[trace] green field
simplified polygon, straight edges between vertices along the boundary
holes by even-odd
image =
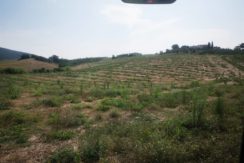
[[[62,72],[10,74],[0,73],[0,162],[61,162],[115,162],[197,162],[238,162],[243,128],[244,106],[244,56],[200,55],[153,55],[115,59],[105,59],[101,61],[68,68]]]

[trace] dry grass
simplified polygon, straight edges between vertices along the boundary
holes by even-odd
[[[24,59],[26,60],[12,61],[6,61],[0,62],[0,68],[10,68],[8,67],[15,68],[20,68],[28,72],[30,72],[35,69],[42,69],[40,68],[50,69],[50,70],[59,67],[55,64],[48,63],[40,61],[39,61],[32,59]]]

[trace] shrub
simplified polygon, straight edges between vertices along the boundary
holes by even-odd
[[[101,141],[100,142],[100,138],[95,135],[91,134],[92,135],[88,134],[90,135],[84,139],[85,140],[81,142],[80,151],[82,161],[87,162],[95,162],[100,160],[101,156],[104,151],[103,145]]]
[[[110,111],[110,106],[102,104],[101,103],[98,107],[98,110],[104,112],[108,111],[109,109]]]
[[[192,81],[190,85],[191,88],[199,87],[200,85],[199,81]]]
[[[16,86],[11,84],[8,88],[7,91],[7,96],[11,99],[16,99],[20,96],[21,92],[19,87]]]
[[[80,101],[79,96],[76,96],[72,94],[68,94],[70,95],[65,96],[65,99],[71,102],[72,103],[80,103]]]
[[[181,92],[178,92],[174,93],[168,93],[160,95],[158,99],[157,100],[157,101],[161,107],[165,107],[174,108],[181,104],[182,102],[183,104],[183,97]]]
[[[31,71],[34,73],[49,73],[51,70],[43,68],[39,68],[41,69],[35,69]]]
[[[71,105],[71,108],[75,110],[82,110],[83,108],[83,106],[80,102],[79,104],[75,104]]]
[[[50,163],[80,163],[80,158],[78,154],[79,153],[77,153],[70,149],[64,148],[66,149],[62,149],[57,151],[49,158],[47,162]]]
[[[131,103],[128,101],[124,99],[116,98],[109,98],[102,100],[101,105],[102,106],[112,106],[123,109],[129,109],[131,107]]]
[[[74,132],[70,131],[55,131],[53,132],[52,132],[48,134],[47,134],[46,138],[47,136],[47,140],[60,140],[58,141],[68,140],[74,137]]]
[[[217,99],[215,107],[214,112],[218,118],[219,119],[223,119],[224,115],[224,102],[223,98],[219,97],[217,98],[219,99]]]
[[[120,115],[118,111],[116,110],[112,110],[109,114],[110,117],[113,118],[118,118]]]
[[[0,143],[3,143],[12,141],[17,144],[22,144],[27,142],[28,138],[28,136],[25,131],[26,129],[27,128],[23,125],[14,125],[16,126],[12,126],[1,128],[0,129]]]
[[[202,98],[204,97],[195,96],[193,99],[193,100],[190,105],[190,108],[192,112],[191,118],[191,122],[188,122],[187,127],[193,128],[197,128],[204,127],[205,124],[204,119],[204,109],[206,106],[206,99]]]
[[[29,120],[28,118],[24,113],[20,112],[8,111],[10,112],[5,113],[0,116],[0,125],[4,127],[13,126],[23,124],[28,122]]]
[[[57,107],[61,106],[62,103],[62,99],[58,97],[52,97],[48,99],[43,99],[42,102],[43,105],[49,107]]]
[[[18,144],[24,143],[27,142],[28,138],[28,133],[27,135],[26,131],[31,124],[36,121],[35,118],[31,118],[29,117],[25,114],[21,112],[16,112],[10,111],[5,113],[0,116],[0,143],[2,142],[6,142],[13,141]]]
[[[20,68],[6,68],[1,70],[0,69],[0,73],[11,74],[22,74],[26,72],[22,69]]]
[[[186,130],[183,126],[183,121],[180,119],[171,119],[173,120],[168,120],[163,123],[164,132],[165,136],[173,138],[180,140],[184,139],[187,135],[187,131]]]
[[[86,123],[87,121],[87,120],[83,114],[75,112],[71,110],[65,110],[63,111],[50,114],[49,119],[49,124],[56,128],[56,129],[63,128],[76,127]]]
[[[145,94],[141,94],[137,96],[138,99],[140,103],[146,107],[147,106],[153,103],[154,101],[154,97],[150,95]]]

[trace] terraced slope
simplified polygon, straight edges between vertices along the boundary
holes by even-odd
[[[244,79],[242,67],[243,61],[235,59],[231,56],[211,55],[167,55],[163,56],[147,56],[118,59],[108,59],[95,63],[79,65],[63,72],[35,73],[29,73],[12,75],[8,74],[0,74],[0,163],[25,162],[37,163],[42,162],[60,162],[64,160],[77,163],[84,162],[191,162],[195,163],[202,162],[238,162],[243,125],[244,105]]]
[[[149,81],[153,83],[166,83],[166,84],[174,82],[178,83],[181,82],[185,82],[195,80],[205,81],[214,80],[220,77],[235,77],[244,76],[243,71],[224,60],[223,60],[221,56],[207,55],[209,56],[193,55],[168,55],[164,56],[151,56],[132,58],[123,59],[117,60],[109,60],[98,63],[100,64],[83,65],[72,68],[79,71],[76,76],[83,80],[101,82],[106,80],[118,82],[118,81],[123,82],[147,82]]]

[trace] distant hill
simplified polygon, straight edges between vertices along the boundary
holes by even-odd
[[[20,59],[20,57],[24,54],[31,55],[28,53],[22,52],[8,49],[4,48],[1,48],[0,46],[0,61],[3,60],[16,60]]]
[[[8,67],[15,68],[20,68],[28,72],[31,72],[32,70],[39,69],[43,68],[51,70],[51,69],[58,68],[58,65],[57,64],[49,63],[41,61],[38,61],[34,59],[23,59],[25,60],[20,60],[4,61],[0,62],[0,69],[3,68],[10,68]]]

